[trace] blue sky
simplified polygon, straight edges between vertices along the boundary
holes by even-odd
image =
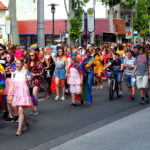
[[[36,19],[37,15],[36,17],[36,4],[33,3],[33,0],[17,0],[17,12],[18,20],[29,20]],[[64,6],[63,0],[45,0],[45,19],[51,19],[52,17],[50,9],[51,8],[47,5],[51,3],[56,3],[60,5],[56,8],[55,19],[65,19],[67,18]],[[106,13],[105,6],[104,6],[99,2],[97,2],[96,9],[96,18],[104,18],[106,17]],[[92,2],[92,0],[90,0],[90,1],[85,8],[85,11],[89,8],[93,7]],[[8,4],[8,0],[0,0],[1,1],[7,6]],[[68,1],[70,0],[66,0]]]

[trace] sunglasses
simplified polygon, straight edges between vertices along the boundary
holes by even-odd
[[[30,57],[33,57],[35,55],[30,55]]]

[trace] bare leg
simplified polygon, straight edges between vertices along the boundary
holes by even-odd
[[[62,80],[62,96],[65,96],[65,88],[66,90],[65,85],[65,80]]]
[[[59,90],[59,78],[55,78],[56,90],[56,95],[59,96],[60,95]]]
[[[72,100],[72,104],[73,104],[77,103],[75,101],[75,94],[73,93],[71,94]]]

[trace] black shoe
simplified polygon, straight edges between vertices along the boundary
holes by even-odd
[[[76,107],[74,106],[78,106],[76,104],[72,103],[71,106]]]
[[[84,100],[81,100],[80,104],[83,105],[84,104]]]
[[[17,116],[15,116],[13,120],[14,123],[18,123],[18,121],[19,117]]]
[[[131,98],[132,101],[135,101],[135,97],[133,95]]]
[[[146,99],[146,104],[149,104],[149,95],[147,94],[145,95]]]
[[[8,118],[5,119],[5,121],[10,121],[11,122],[15,119],[13,118],[8,117]]]
[[[142,96],[140,104],[143,105],[145,104],[144,96],[143,98]]]

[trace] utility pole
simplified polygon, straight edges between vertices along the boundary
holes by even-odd
[[[90,35],[90,43],[93,44],[95,43],[95,32],[93,31]],[[93,0],[93,8],[95,12],[96,6],[96,0]]]
[[[20,43],[18,31],[17,19],[16,12],[16,0],[9,0],[9,15],[11,22],[11,38],[14,45],[20,45]]]
[[[44,0],[37,0],[37,36],[38,46],[41,48],[45,47],[45,31],[44,16]]]

